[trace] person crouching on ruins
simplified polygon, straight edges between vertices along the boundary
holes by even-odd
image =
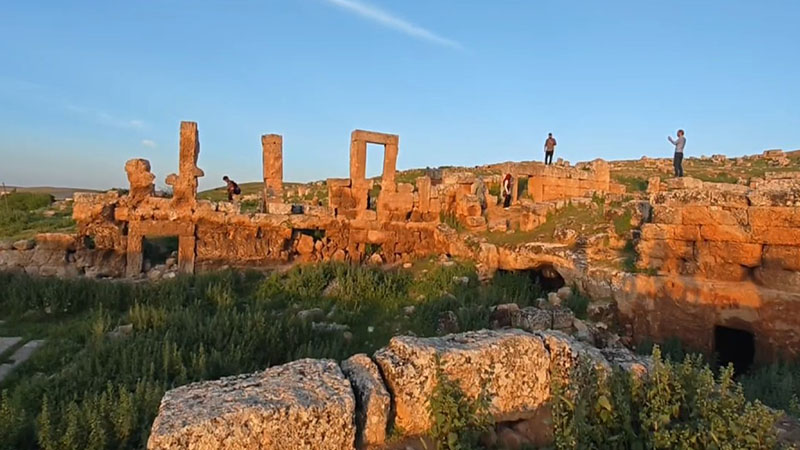
[[[545,165],[551,165],[555,148],[557,143],[551,132],[549,133],[544,145],[545,155]]]
[[[505,209],[509,209],[511,202],[512,181],[512,177],[510,173],[507,173],[503,180],[502,187],[504,202],[503,200],[503,205]]]
[[[237,183],[232,180],[226,175],[222,177],[224,182],[225,180],[227,187],[228,201],[233,201],[235,195],[241,195],[241,190]]]
[[[673,140],[671,136],[668,136],[668,141],[675,146],[673,164],[674,162],[674,169],[676,177],[683,177],[684,175],[682,164],[683,158],[683,153],[686,141],[686,139],[684,136],[684,131],[681,129],[677,131],[677,139]]]

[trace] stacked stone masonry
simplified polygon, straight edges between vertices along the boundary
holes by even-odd
[[[487,396],[493,416],[500,422],[525,420],[549,416],[550,377],[554,370],[564,375],[581,357],[605,371],[614,366],[640,374],[647,370],[648,362],[623,349],[604,353],[554,330],[532,333],[512,329],[499,331],[484,330],[433,338],[394,337],[388,346],[377,351],[372,359],[365,355],[356,355],[338,365],[330,360],[300,360],[257,373],[192,384],[174,389],[165,394],[151,432],[147,448],[153,450],[246,448],[277,449],[329,449],[382,448],[390,429],[412,436],[428,433],[432,426],[429,410],[431,396],[441,373],[456,382],[468,397]],[[543,420],[540,427],[547,428],[548,420]],[[390,403],[395,409],[390,415]]]
[[[769,176],[752,182],[750,186],[703,182],[689,178],[675,179],[651,190],[652,222],[642,226],[640,239],[636,245],[639,268],[658,276],[630,274],[618,281],[614,295],[621,313],[633,326],[635,339],[663,340],[678,336],[690,348],[711,353],[718,350],[714,332],[717,327],[727,327],[752,333],[755,347],[754,359],[761,362],[800,357],[800,336],[795,332],[800,326],[800,180],[794,177]]]
[[[264,203],[261,213],[241,214],[238,203],[197,200],[198,178],[205,174],[197,165],[200,151],[199,134],[196,122],[182,122],[180,128],[179,171],[167,176],[165,182],[174,190],[171,198],[155,197],[153,172],[147,159],[133,159],[124,164],[130,187],[127,196],[114,191],[100,194],[75,194],[73,216],[79,227],[76,235],[44,235],[28,248],[0,248],[0,268],[21,268],[35,274],[109,276],[138,276],[144,270],[144,239],[160,237],[178,238],[177,268],[184,273],[224,266],[254,266],[295,261],[304,262],[329,260],[358,262],[377,252],[383,262],[407,261],[416,257],[450,252],[453,239],[442,226],[442,217],[450,216],[472,231],[485,231],[493,202],[488,202],[484,180],[470,173],[458,173],[435,178],[423,176],[416,179],[416,185],[395,181],[400,138],[396,135],[357,130],[351,134],[349,179],[327,179],[329,197],[328,206],[284,204],[283,199],[283,137],[272,134],[262,136]],[[527,231],[542,223],[547,214],[569,197],[615,190],[608,180],[608,165],[600,160],[584,166],[547,168],[537,163],[520,163],[514,173],[533,175],[532,183],[544,189],[541,199],[562,199],[523,206],[518,218],[503,226]],[[378,144],[384,147],[383,173],[380,181],[366,178],[366,144]],[[377,184],[381,184],[377,198],[369,199]]]

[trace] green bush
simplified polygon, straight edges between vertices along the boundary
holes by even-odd
[[[800,417],[800,364],[779,362],[755,369],[740,378],[746,397],[752,400],[758,399],[771,407],[784,410],[796,417]]]
[[[661,359],[660,349],[653,349],[653,364],[648,376],[640,378],[618,369],[607,375],[583,361],[568,373],[553,373],[553,411],[556,448],[560,450],[584,448],[605,449],[769,449],[778,447],[774,427],[777,415],[757,401],[751,403],[745,399],[742,386],[734,381],[732,365],[723,369],[717,377],[699,357],[687,357],[681,364]]]
[[[14,192],[0,198],[0,210],[13,211],[23,211],[27,212],[32,211],[50,206],[54,202],[54,198],[52,195],[44,193],[22,192]]]
[[[437,384],[434,389],[430,402],[430,416],[433,423],[431,435],[436,445],[437,450],[468,450],[481,448],[479,444],[481,435],[489,431],[494,423],[489,412],[489,401],[486,395],[482,395],[475,399],[468,398],[458,384],[441,371],[441,367],[437,365]]]
[[[587,318],[587,314],[588,306],[590,302],[590,298],[578,292],[577,288],[573,286],[573,294],[566,300],[565,304],[574,314],[578,319],[584,320]]]

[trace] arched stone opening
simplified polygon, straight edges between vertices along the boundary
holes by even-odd
[[[530,279],[531,283],[537,285],[545,292],[549,292],[556,291],[567,284],[565,280],[552,264],[544,264],[533,268],[513,270],[506,270],[500,269],[497,273],[505,273],[524,274]]]
[[[736,374],[742,374],[747,372],[753,364],[755,355],[755,338],[753,333],[745,330],[718,325],[714,329],[714,351],[720,366],[726,366],[732,362]]]

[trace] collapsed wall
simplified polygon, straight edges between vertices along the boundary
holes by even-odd
[[[619,309],[633,325],[635,337],[661,340],[679,336],[690,348],[709,352],[720,351],[719,328],[739,330],[752,334],[755,360],[768,361],[784,358],[794,358],[800,355],[800,336],[795,332],[800,325],[800,179],[773,176],[763,180],[756,180],[748,186],[703,182],[688,178],[672,180],[664,188],[652,193],[653,214],[652,223],[642,225],[641,238],[636,246],[639,269],[657,276],[631,276],[623,285],[618,298]]]
[[[456,382],[470,399],[487,394],[491,413],[501,422],[536,418],[550,401],[550,377],[555,370],[564,373],[581,358],[587,358],[593,365],[608,369],[613,365],[640,373],[647,370],[646,360],[637,358],[625,350],[610,350],[606,354],[557,331],[530,333],[519,330],[482,330],[433,338],[393,337],[388,346],[377,351],[372,359],[364,355],[357,355],[343,362],[341,368],[332,360],[299,360],[256,373],[191,384],[168,391],[163,398],[146,447],[150,450],[205,448],[319,449],[350,449],[384,445],[388,429],[400,430],[409,436],[425,434],[431,430],[430,400],[441,373]],[[539,428],[548,428],[544,421]]]

